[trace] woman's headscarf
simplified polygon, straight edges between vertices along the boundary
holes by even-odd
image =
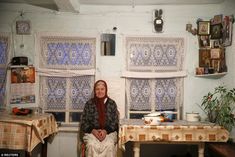
[[[107,97],[108,99],[107,92],[107,85],[105,81],[103,80],[99,80],[95,82],[94,89],[94,98],[98,113],[99,117],[99,125],[101,129],[104,129],[105,123],[105,118],[106,120],[105,113],[105,108],[106,110],[105,102],[104,102]],[[96,95],[96,94],[95,90],[98,85],[102,85],[104,86],[106,90],[105,92],[105,96],[102,98],[98,98]]]

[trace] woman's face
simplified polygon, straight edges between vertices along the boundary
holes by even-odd
[[[97,98],[101,98],[105,97],[106,93],[106,89],[104,85],[103,84],[99,84],[98,82],[98,84],[95,88],[95,94]]]

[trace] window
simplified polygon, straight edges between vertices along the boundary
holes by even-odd
[[[144,114],[157,111],[175,111],[180,117],[180,109],[182,104],[183,96],[183,78],[186,74],[183,70],[184,48],[184,38],[171,38],[163,37],[165,38],[143,37],[127,37],[126,40],[127,60],[126,67],[127,70],[124,73],[124,77],[126,77],[126,82],[127,110],[128,108],[127,117],[130,118],[142,118]]]
[[[6,104],[5,94],[6,92],[6,85],[7,69],[7,65],[9,50],[9,38],[8,36],[4,34],[0,34],[0,108],[4,108],[5,107],[4,104]]]
[[[93,89],[95,74],[95,38],[64,37],[52,36],[44,36],[40,38],[40,48],[39,67],[40,89],[40,104],[44,111],[44,112],[48,112],[53,113],[57,121],[68,124],[71,123],[76,123],[80,120],[80,116],[84,106],[87,100],[90,99]]]

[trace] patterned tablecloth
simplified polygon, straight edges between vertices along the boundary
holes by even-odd
[[[131,141],[138,142],[157,141],[155,142],[160,141],[165,142],[163,141],[181,142],[185,142],[189,143],[192,142],[225,142],[227,141],[229,137],[229,133],[227,130],[220,126],[213,124],[215,123],[201,122],[192,122],[182,121],[168,122],[164,122],[159,125],[145,125],[143,120],[131,119],[127,120],[121,120],[120,124],[119,137],[119,147],[123,147],[126,142]]]
[[[39,114],[35,115],[19,116],[7,114],[1,111],[0,116],[0,148],[3,149],[21,149],[30,152],[35,148],[35,146],[41,142],[44,143],[44,138],[45,138],[57,132],[57,130],[58,130],[56,121],[53,115],[51,114]]]

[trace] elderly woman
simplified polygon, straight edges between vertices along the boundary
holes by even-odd
[[[94,98],[90,99],[85,105],[81,121],[81,131],[85,133],[83,139],[86,145],[86,157],[116,157],[116,152],[117,134],[119,122],[118,110],[115,101],[108,97],[107,92],[107,86],[106,82],[102,80],[98,80],[94,86]]]

